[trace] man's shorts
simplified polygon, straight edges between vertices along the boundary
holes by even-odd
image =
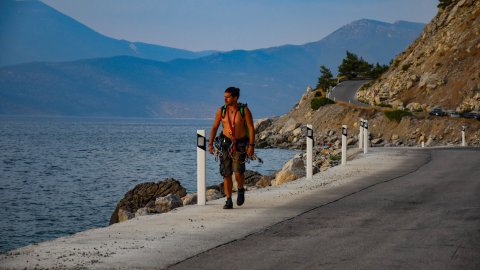
[[[232,142],[229,138],[222,134],[219,137],[221,150],[220,163],[220,173],[223,177],[227,176],[231,176],[233,172],[237,172],[244,173],[246,168],[245,169],[246,151],[249,141],[247,137],[236,140],[236,152],[233,152],[233,147]]]

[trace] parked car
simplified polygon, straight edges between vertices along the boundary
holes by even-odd
[[[435,108],[428,113],[431,115],[440,116],[444,116],[447,114],[440,108]]]
[[[467,118],[471,118],[475,119],[480,120],[480,112],[473,111],[471,112],[466,112],[462,114],[462,117]]]
[[[460,114],[458,112],[454,111],[448,111],[447,114],[449,117],[456,118],[460,117]]]

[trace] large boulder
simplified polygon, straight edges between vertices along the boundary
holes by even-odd
[[[423,111],[422,105],[419,103],[413,102],[411,103],[410,103],[405,107],[409,110],[415,112],[419,112]]]
[[[436,86],[444,85],[446,82],[445,78],[437,74],[428,72],[424,72],[420,78],[419,87],[421,88],[425,87],[429,89],[434,89],[438,87]]]
[[[244,185],[247,187],[251,187],[255,186],[257,182],[261,179],[262,175],[256,171],[246,170],[244,174]],[[233,191],[237,191],[238,189],[237,183],[235,178],[235,174],[232,175],[233,187]],[[221,185],[223,189],[223,184],[221,184]]]
[[[216,200],[221,198],[224,197],[224,194],[218,190],[214,189],[208,189],[206,192],[206,201]]]
[[[273,122],[273,119],[269,118],[262,118],[264,119],[260,119],[256,121],[255,120],[254,126],[256,133],[259,133],[265,130],[271,126]]]
[[[138,209],[146,207],[148,205],[148,209],[154,208],[155,202],[158,197],[164,197],[170,194],[174,194],[181,198],[186,195],[186,190],[180,183],[180,182],[172,178],[168,178],[156,183],[152,182],[138,184],[131,190],[127,192],[117,205],[111,216],[110,225],[122,221],[132,218]]]
[[[305,165],[302,157],[295,157],[287,162],[283,167],[281,171],[277,173],[274,181],[274,185],[280,185],[284,183],[292,181],[305,176],[306,174]]]
[[[257,181],[255,186],[258,188],[264,188],[270,186],[271,186],[271,182],[276,178],[273,176],[263,176]]]
[[[192,205],[197,204],[197,200],[198,198],[197,193],[190,193],[183,197],[182,196],[182,201],[184,206],[188,205]]]
[[[155,203],[156,212],[159,213],[165,213],[170,211],[176,208],[181,207],[183,206],[183,202],[179,196],[175,194],[168,194],[167,196],[161,197],[156,198]]]
[[[295,119],[291,118],[289,118],[283,126],[279,132],[279,134],[283,135],[283,134],[294,131],[297,128],[302,124],[296,122]]]
[[[244,174],[245,178],[245,186],[255,186],[258,181],[262,178],[262,174],[259,173],[255,171],[247,170],[246,170]]]

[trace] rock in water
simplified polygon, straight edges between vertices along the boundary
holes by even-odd
[[[120,200],[111,216],[109,225],[125,220],[126,216],[128,218],[135,216],[126,214],[131,213],[135,213],[139,209],[147,206],[147,204],[151,205],[155,205],[155,200],[159,197],[164,197],[170,194],[176,195],[183,198],[186,194],[186,190],[180,183],[180,182],[172,178],[168,178],[156,183],[152,182],[144,183],[139,184],[125,194],[124,198]],[[122,218],[119,217],[121,213]]]

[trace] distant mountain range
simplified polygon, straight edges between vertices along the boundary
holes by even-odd
[[[22,49],[25,53],[33,51],[31,58],[42,54],[43,62],[28,63],[0,68],[0,114],[70,115],[75,116],[191,117],[212,117],[215,109],[223,103],[223,90],[232,84],[241,88],[240,100],[248,103],[255,117],[284,114],[293,107],[308,85],[315,86],[319,73],[319,65],[325,65],[335,73],[347,50],[355,53],[370,62],[388,63],[396,54],[402,52],[422,31],[424,24],[399,21],[393,24],[364,19],[353,22],[341,28],[319,41],[298,46],[290,45],[249,51],[239,50],[221,53],[217,52],[204,56],[171,48],[163,57],[172,61],[158,61],[161,47],[152,45],[153,54],[143,50],[141,55],[132,54],[129,41],[117,41],[103,36],[48,7],[36,19],[35,8],[21,7],[22,12],[26,12],[30,27],[41,24],[37,20],[49,20],[49,26],[38,29],[37,40],[24,43]],[[14,45],[0,45],[1,60],[9,58],[11,62],[23,62],[22,57],[10,58],[12,53],[6,49]],[[10,20],[5,19],[1,10],[2,40],[5,32],[14,31],[3,26],[11,24]],[[15,4],[46,7],[38,2],[24,1]],[[106,48],[104,52],[96,51],[100,56],[87,56],[92,50]],[[117,52],[112,48],[121,48],[123,42],[128,53]],[[98,43],[93,47],[84,35],[89,36]],[[57,37],[59,32],[69,33],[62,38]],[[9,3],[10,10],[17,10],[14,4]],[[66,57],[79,60],[64,62]],[[72,45],[76,50],[64,49]],[[43,48],[40,54],[37,48]]]
[[[25,1],[7,0],[0,0],[0,7],[0,55],[0,66],[12,65],[21,63],[37,61],[69,61],[90,58],[107,57],[125,55],[161,61],[167,61],[179,58],[195,58],[211,54],[213,51],[199,52],[194,52],[161,46],[115,39],[102,35],[73,19],[38,1],[29,0]]]

